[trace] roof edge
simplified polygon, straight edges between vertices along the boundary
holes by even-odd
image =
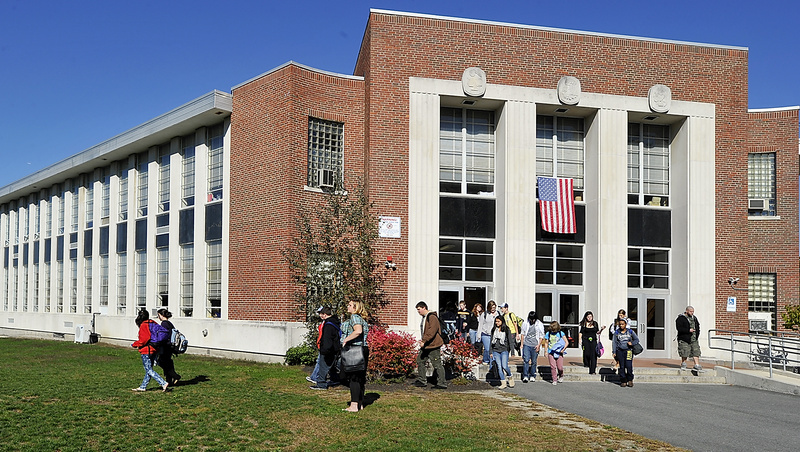
[[[313,72],[340,78],[363,81],[365,77],[352,75],[336,73],[315,68],[302,64],[292,60],[289,61],[271,69],[254,77],[236,85],[231,88],[232,91],[252,82],[269,75],[291,65]]]
[[[755,113],[774,112],[785,111],[800,110],[800,106],[787,106],[785,107],[758,108],[748,109],[748,113]]]
[[[734,50],[749,51],[748,47],[693,42],[665,39],[642,37],[605,33],[549,27],[537,26],[504,22],[462,18],[418,13],[413,13],[379,9],[370,9],[370,13],[415,17],[481,24],[538,30],[544,31],[586,35],[611,38],[631,39],[636,40],[663,43]]]

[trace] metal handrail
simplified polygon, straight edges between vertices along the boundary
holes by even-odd
[[[769,366],[769,377],[773,378],[773,362],[781,363],[784,371],[787,371],[787,364],[792,364],[800,366],[800,333],[781,331],[766,331],[762,333],[755,333],[715,329],[709,329],[708,334],[708,345],[709,349],[730,351],[731,357],[731,370],[735,365],[735,353],[746,354],[750,361],[755,363],[762,362],[767,362]],[[727,341],[728,347],[713,345],[711,341]],[[748,350],[740,350],[736,348],[737,344],[748,346]],[[754,345],[757,351],[752,351]]]

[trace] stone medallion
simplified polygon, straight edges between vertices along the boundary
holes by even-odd
[[[485,94],[486,86],[486,75],[484,71],[477,67],[470,67],[463,72],[462,79],[462,85],[464,93],[468,96],[473,97],[480,97]]]
[[[564,104],[569,105],[576,105],[579,103],[581,94],[581,87],[580,82],[576,77],[568,76],[563,76],[559,81],[557,85],[557,92],[559,101]]]
[[[655,84],[649,90],[648,95],[649,107],[653,112],[662,113],[667,113],[671,106],[671,88],[661,84]]]

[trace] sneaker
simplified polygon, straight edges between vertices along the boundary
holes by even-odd
[[[698,371],[702,371],[702,367],[698,364],[693,367],[693,370]]]
[[[447,389],[447,386],[437,384],[433,386],[432,385],[432,389],[441,389],[439,390]]]
[[[633,381],[628,381],[627,384],[628,387],[633,387],[634,385]]]
[[[682,361],[680,370],[683,371],[687,370],[687,363]]]
[[[313,385],[309,387],[311,388],[309,389],[316,390],[325,390],[328,388],[324,387],[321,387],[317,385]]]
[[[521,383],[528,383],[528,381],[529,381],[527,377],[523,377],[521,381],[523,382]]]
[[[310,377],[311,376],[306,376],[306,380],[309,382],[316,384],[317,382]]]
[[[564,378],[562,375],[560,378],[559,376],[557,380],[558,382],[559,383],[563,383],[564,379]]]
[[[421,382],[417,380],[416,380],[413,385],[417,387],[423,388],[427,387],[427,384]]]
[[[621,382],[620,385],[620,387],[627,387],[627,382]]]
[[[557,380],[553,380],[552,383],[552,385],[557,385]]]

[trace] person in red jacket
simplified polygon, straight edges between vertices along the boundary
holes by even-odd
[[[135,323],[139,327],[138,340],[133,343],[132,347],[139,349],[145,373],[144,378],[140,386],[131,390],[138,392],[145,392],[151,378],[155,379],[165,393],[168,388],[168,384],[153,368],[154,361],[157,351],[156,347],[150,344],[150,324],[156,323],[149,319],[149,313],[143,308],[138,314]]]

